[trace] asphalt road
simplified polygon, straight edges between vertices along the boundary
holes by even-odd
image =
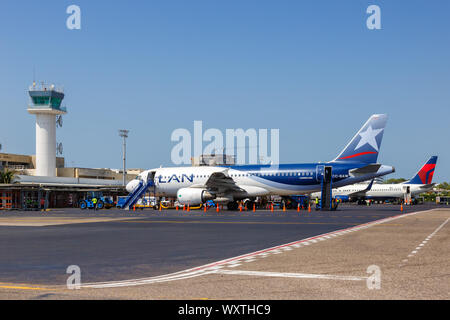
[[[47,213],[33,212],[22,212],[0,213],[0,220],[8,221],[25,220],[33,218],[54,220],[65,219],[63,224],[43,226],[0,226],[0,282],[9,283],[27,283],[49,285],[65,285],[67,277],[66,270],[69,265],[78,265],[81,269],[82,282],[114,281],[166,274],[278,245],[400,214],[399,206],[385,205],[367,206],[342,206],[335,212],[269,212],[265,211],[249,212],[212,212],[192,211],[188,213],[181,211],[157,211],[149,210],[130,212],[112,209],[95,212],[74,209],[56,210]],[[78,223],[79,218],[98,218],[107,217],[113,218],[108,221]],[[428,209],[423,206],[406,207],[406,212]]]

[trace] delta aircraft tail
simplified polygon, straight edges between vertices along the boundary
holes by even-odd
[[[413,178],[407,182],[404,183],[407,184],[423,184],[427,185],[432,183],[432,181],[438,156],[432,156],[421,168]]]

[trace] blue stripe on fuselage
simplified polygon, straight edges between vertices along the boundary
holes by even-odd
[[[332,166],[333,181],[337,182],[347,178],[349,173],[349,170],[362,167],[366,165],[362,163],[312,163],[310,164],[281,164],[277,166],[265,165],[252,165],[230,166],[229,168],[246,174],[250,174],[250,178],[253,176],[259,180],[265,180],[277,183],[294,186],[305,185],[314,185],[318,184],[317,171],[318,166]]]

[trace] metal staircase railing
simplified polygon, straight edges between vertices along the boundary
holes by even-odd
[[[153,180],[149,180],[146,184],[142,181],[140,181],[138,186],[128,195],[122,208],[126,210],[129,210],[145,193],[148,189],[150,187],[154,186],[154,184]]]

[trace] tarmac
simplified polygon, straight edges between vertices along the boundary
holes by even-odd
[[[415,299],[450,299],[450,208],[444,207],[406,206],[402,213],[399,206],[389,205],[358,206],[347,205],[334,212],[280,211],[272,213],[268,211],[247,212],[157,211],[149,210],[130,212],[112,209],[94,212],[75,209],[57,210],[46,212],[20,212],[0,213],[0,299],[211,299]],[[67,289],[67,267],[71,265],[78,265],[81,271],[81,289]]]

